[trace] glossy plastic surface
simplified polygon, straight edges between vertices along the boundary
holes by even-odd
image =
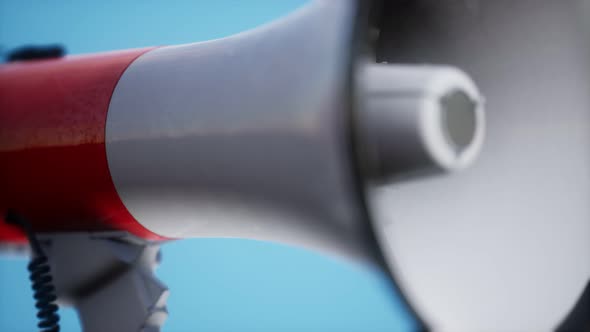
[[[25,61],[0,65],[0,181],[0,213],[3,219],[7,209],[13,209],[30,221],[36,231],[83,231],[124,229],[144,238],[153,239],[162,238],[145,229],[133,219],[119,199],[111,180],[107,163],[104,141],[106,116],[112,93],[120,77],[129,64],[148,49],[99,54],[90,56],[77,56],[48,60]],[[22,242],[26,239],[17,229],[10,227],[0,220],[0,241]]]

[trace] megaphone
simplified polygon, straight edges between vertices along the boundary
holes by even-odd
[[[534,58],[554,63],[552,50],[532,48],[513,54],[514,41],[497,37],[495,50],[505,57],[498,63],[481,44],[463,11],[493,18],[502,13],[500,5],[488,4],[474,9],[463,4],[397,2],[383,7],[376,25],[370,28],[368,2],[315,0],[285,17],[251,31],[209,42],[7,64],[0,67],[0,180],[0,211],[15,210],[29,219],[33,230],[57,241],[68,241],[64,233],[108,234],[113,231],[127,232],[140,239],[155,242],[194,237],[242,237],[283,242],[370,262],[389,270],[425,330],[534,329],[552,328],[572,307],[590,272],[587,231],[586,183],[573,181],[586,173],[588,155],[582,143],[568,139],[561,128],[551,130],[539,120],[555,96],[565,93],[571,113],[563,114],[566,123],[583,118],[582,107],[586,105],[583,71],[572,71],[573,62],[560,62],[568,74],[567,88],[531,78],[516,65]],[[490,120],[488,156],[471,168],[484,142],[484,99],[472,79],[461,68],[474,73],[492,110],[503,104]],[[555,5],[560,11],[521,6],[537,18],[569,19],[571,5]],[[526,277],[533,275],[549,300],[541,305],[529,294],[533,288]],[[0,224],[2,241],[23,241],[23,234],[16,228]],[[557,230],[568,239],[566,248],[547,245],[548,236]],[[561,171],[559,160],[550,160],[540,147],[551,147],[551,155],[569,158],[567,175]],[[582,120],[569,132],[579,138],[590,131]],[[543,87],[544,95],[533,89],[523,101],[514,89]],[[100,330],[101,321],[82,317],[86,329]],[[575,52],[566,47],[557,55],[570,59]],[[534,256],[543,243],[548,261]],[[565,226],[558,214],[566,209],[570,218]],[[427,176],[465,169],[469,170],[450,176]],[[534,307],[544,312],[543,318],[531,318]],[[539,179],[561,186],[552,192]],[[516,10],[506,17],[516,22],[522,13]],[[576,193],[576,199],[556,198],[566,192]],[[498,326],[499,313],[511,318]],[[550,265],[554,274],[538,276]],[[499,271],[492,283],[490,271]],[[538,155],[527,157],[523,148]],[[515,304],[512,317],[507,303]],[[541,76],[545,67],[534,67]],[[531,164],[539,167],[527,174]]]
[[[191,237],[246,237],[291,243],[366,257],[370,226],[363,210],[361,181],[367,177],[378,181],[428,170],[444,171],[465,166],[475,158],[483,137],[483,116],[478,92],[472,81],[460,70],[439,66],[397,66],[372,63],[353,54],[352,46],[356,8],[352,2],[315,1],[283,19],[257,29],[226,38],[200,43],[31,62],[17,62],[4,66],[2,73],[3,128],[2,205],[26,213],[38,232],[124,230],[146,239],[171,239]],[[454,134],[463,130],[460,122],[469,122],[461,142],[456,144]]]

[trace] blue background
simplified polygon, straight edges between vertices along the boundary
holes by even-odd
[[[163,263],[156,273],[172,290],[168,303],[169,316],[163,331],[410,331],[416,326],[381,272],[357,265],[319,255],[305,250],[271,243],[234,239],[196,239],[173,242],[163,247]],[[116,1],[85,2],[81,1],[36,1],[0,0],[0,53],[27,44],[63,43],[70,54],[87,53],[136,47],[184,43],[218,38],[252,28],[282,16],[305,4],[304,0],[192,1],[168,3],[153,1],[120,3]],[[37,322],[24,259],[0,255],[0,331],[33,331]],[[63,332],[80,330],[76,313],[71,309],[61,309]]]

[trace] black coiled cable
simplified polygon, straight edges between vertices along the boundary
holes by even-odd
[[[36,307],[38,311],[37,316],[39,320],[38,326],[42,332],[59,332],[60,329],[59,324],[58,306],[55,302],[57,298],[49,263],[47,257],[44,253],[28,222],[17,214],[12,211],[8,211],[5,218],[8,223],[20,227],[26,234],[29,240],[32,251],[32,258],[28,266],[33,291],[36,302]]]

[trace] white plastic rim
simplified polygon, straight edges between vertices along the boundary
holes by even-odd
[[[427,90],[429,95],[424,100],[420,113],[420,133],[424,144],[430,155],[441,168],[448,171],[456,171],[466,168],[474,162],[482,146],[485,134],[485,122],[482,98],[477,88],[471,79],[462,71],[452,68],[437,69],[437,73],[428,82]],[[449,126],[445,117],[445,108],[442,104],[444,98],[453,93],[464,93],[473,104],[472,115],[474,119],[472,128],[473,134],[468,144],[457,148],[449,137],[454,135],[448,132]]]
[[[485,123],[482,98],[473,81],[463,71],[447,66],[370,64],[365,63],[360,65],[357,87],[359,91],[359,105],[357,109],[359,120],[359,137],[364,153],[360,154],[361,162],[368,165],[367,176],[380,182],[392,179],[410,179],[417,175],[455,171],[466,168],[474,162],[482,146],[485,134]]]

